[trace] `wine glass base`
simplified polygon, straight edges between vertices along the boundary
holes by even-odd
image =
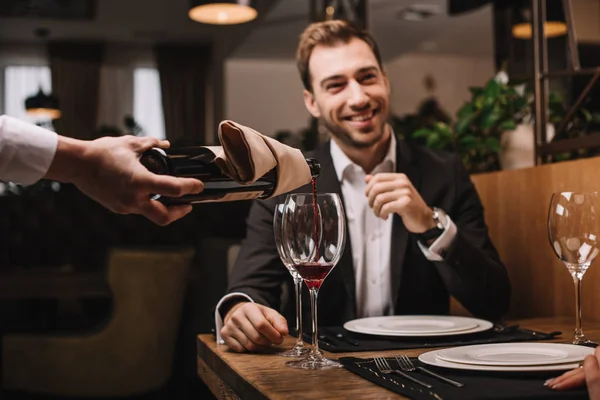
[[[336,361],[331,360],[321,356],[317,357],[311,355],[307,358],[302,360],[290,361],[285,363],[286,367],[308,370],[322,370],[340,368],[342,367],[342,364]]]
[[[600,344],[597,342],[595,342],[591,340],[585,339],[574,339],[571,344],[585,346],[594,348],[598,346]]]
[[[278,353],[277,354],[277,355],[285,357],[301,357],[305,356],[309,354],[311,350],[307,347],[302,344],[297,344],[297,345],[292,348],[292,349]]]

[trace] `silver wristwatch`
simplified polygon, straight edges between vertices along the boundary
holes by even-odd
[[[445,228],[447,220],[447,215],[442,209],[435,207],[432,208],[433,212],[433,219],[438,229],[445,230]]]
[[[435,239],[441,235],[445,230],[447,219],[447,214],[443,210],[433,206],[433,219],[436,227],[428,230],[422,233],[417,234],[417,239],[421,242],[425,243],[430,240]]]

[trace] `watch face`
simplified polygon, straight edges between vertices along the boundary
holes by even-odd
[[[436,224],[439,229],[445,229],[445,226],[447,219],[446,215],[444,211],[438,208],[434,208],[434,210],[433,217]]]

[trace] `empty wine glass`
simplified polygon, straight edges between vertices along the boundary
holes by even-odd
[[[600,198],[597,192],[586,193],[564,192],[552,194],[548,215],[548,233],[550,243],[556,255],[564,264],[573,278],[575,290],[576,325],[574,335],[573,344],[595,344],[586,339],[582,329],[581,316],[581,282],[585,273],[599,252],[600,244],[600,222],[597,215],[600,204]]]
[[[340,259],[344,249],[346,237],[345,218],[342,202],[338,194],[333,193],[319,194],[314,198],[312,193],[299,193],[288,195],[284,208],[282,225],[283,231],[282,244],[294,267],[309,288],[311,303],[312,335],[312,349],[307,358],[302,360],[286,362],[286,366],[304,369],[316,370],[342,367],[340,363],[326,358],[320,352],[318,344],[317,309],[317,300],[318,292],[324,280]]]
[[[282,221],[285,204],[283,203],[278,203],[275,208],[273,222],[275,243],[281,260],[292,276],[295,288],[296,314],[296,330],[298,337],[298,339],[295,345],[292,349],[279,353],[278,355],[290,357],[294,357],[303,356],[309,353],[310,349],[304,345],[302,329],[302,278],[294,268],[292,262],[286,252],[282,244]]]

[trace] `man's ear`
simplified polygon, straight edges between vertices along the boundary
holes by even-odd
[[[321,114],[319,109],[315,101],[314,94],[311,92],[305,89],[303,92],[303,98],[305,105],[305,106],[312,116],[316,118],[320,118]]]

